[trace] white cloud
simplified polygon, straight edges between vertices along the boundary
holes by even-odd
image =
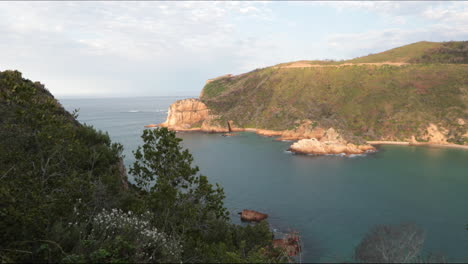
[[[431,6],[426,9],[421,14],[426,18],[444,23],[452,23],[463,26],[468,26],[468,2],[456,2],[451,5],[446,7],[438,6],[435,7]]]
[[[392,48],[420,41],[436,41],[459,40],[465,40],[468,36],[468,27],[462,28],[455,28],[449,25],[436,25],[426,28],[409,30],[405,29],[394,28],[382,30],[374,30],[356,34],[332,34],[328,39],[329,46],[336,50],[347,50],[346,57],[351,58],[359,56],[363,56],[372,53],[381,52]],[[350,49],[349,47],[355,47],[354,49]]]
[[[78,72],[104,64],[110,67],[101,74],[114,74],[112,68],[117,66],[108,63],[110,57],[117,64],[130,63],[138,67],[148,67],[172,71],[175,68],[194,67],[201,62],[211,64],[229,52],[238,56],[254,55],[260,51],[256,43],[261,41],[258,36],[255,43],[243,42],[242,48],[245,52],[237,52],[239,40],[243,40],[246,36],[234,23],[239,20],[250,19],[257,22],[271,19],[271,12],[263,3],[243,2],[107,2],[4,2],[0,3],[0,31],[3,39],[0,44],[4,67],[20,65],[24,69],[38,68],[37,61],[46,57],[50,59],[48,63],[57,69],[64,59],[59,57],[72,57],[76,59],[72,67]],[[13,50],[22,57],[22,64],[15,55],[10,57],[7,61],[4,53]],[[233,65],[235,70],[242,68],[239,57],[232,59],[230,69]],[[41,79],[56,84],[60,78],[43,75]],[[51,90],[61,93],[64,89],[51,86]],[[95,91],[104,88],[94,86]],[[149,69],[142,69],[144,73]]]
[[[61,94],[78,93],[100,93],[112,91],[121,94],[170,93],[190,89],[197,95],[205,79],[229,72],[234,74],[286,61],[330,57],[336,58],[357,56],[421,40],[446,40],[468,38],[468,3],[464,2],[296,2],[173,2],[58,2],[0,2],[0,69],[15,68],[25,72],[27,77],[45,82],[52,92]],[[380,29],[358,28],[359,33],[347,33],[336,27],[318,34],[312,30],[329,27],[327,22],[319,27],[316,23],[311,31],[299,32],[307,18],[299,19],[299,15],[305,16],[308,8],[315,11],[319,8],[332,8],[339,11],[337,16],[328,18],[337,24],[354,22],[342,18],[358,10],[365,11],[371,17],[379,16],[385,23]],[[412,26],[415,21],[423,26]]]

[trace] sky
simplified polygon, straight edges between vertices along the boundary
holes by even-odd
[[[468,40],[468,2],[405,1],[375,2],[333,1],[329,2],[271,1],[252,2],[218,1],[214,2],[152,1],[134,2],[87,1],[79,2],[6,2],[0,1],[0,71],[11,69],[22,71],[23,77],[43,83],[58,98],[165,96],[198,96],[207,79],[230,73],[237,74],[280,63],[299,60],[330,59],[349,59],[420,41],[435,41]]]

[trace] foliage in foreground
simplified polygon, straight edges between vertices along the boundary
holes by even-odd
[[[251,226],[242,227],[229,222],[223,203],[224,194],[221,187],[211,185],[206,177],[198,174],[198,168],[191,165],[193,158],[187,150],[182,150],[174,133],[165,129],[147,130],[143,133],[144,145],[135,152],[136,162],[130,170],[136,175],[136,186],[127,182],[121,156],[122,146],[111,142],[108,135],[75,121],[76,115],[68,114],[41,84],[25,80],[18,71],[6,71],[0,74],[0,262],[225,262],[264,262],[281,261],[270,248],[272,235],[266,222]]]

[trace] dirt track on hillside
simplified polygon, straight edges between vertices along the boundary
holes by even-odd
[[[359,65],[357,66],[366,65],[381,66],[385,65],[398,66],[408,65],[410,63],[396,62],[391,62],[371,63],[346,63],[334,65],[332,65],[310,64],[301,62],[296,62],[298,63],[293,63],[288,65],[282,66],[275,66],[275,68],[310,68],[315,67],[319,68],[324,67],[339,67],[348,66]]]

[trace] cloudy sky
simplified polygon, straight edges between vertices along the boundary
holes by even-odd
[[[229,73],[236,74],[283,62],[306,59],[348,59],[423,40],[432,41],[468,40],[468,2],[342,2],[266,2],[167,2],[62,2],[0,2],[0,70],[13,69],[20,70],[26,78],[43,82],[56,97],[120,97],[135,96],[198,95],[206,79]]]

